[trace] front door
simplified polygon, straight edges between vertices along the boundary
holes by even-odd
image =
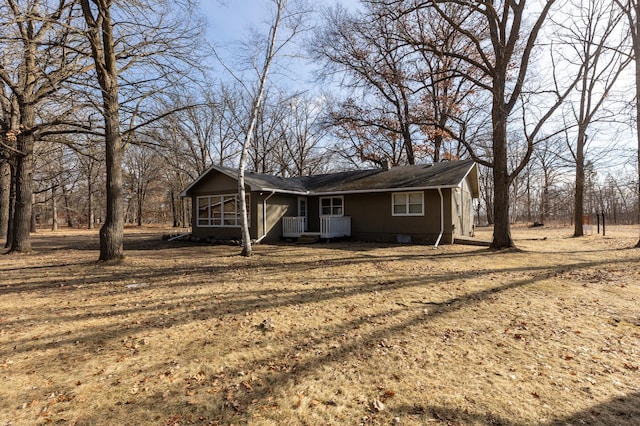
[[[308,231],[308,215],[307,198],[305,197],[299,197],[298,200],[298,216],[304,218],[304,231]]]

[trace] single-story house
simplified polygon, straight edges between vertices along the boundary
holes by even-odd
[[[245,184],[251,237],[257,241],[274,242],[289,238],[293,239],[309,233],[325,239],[347,237],[359,241],[408,242],[426,244],[452,243],[456,236],[472,236],[474,228],[474,216],[473,199],[479,196],[478,171],[476,163],[471,160],[341,172],[312,176],[286,178],[265,174],[245,172]],[[180,196],[192,198],[192,234],[197,237],[222,239],[241,239],[241,223],[237,180],[238,170],[219,166],[211,166],[182,192]]]

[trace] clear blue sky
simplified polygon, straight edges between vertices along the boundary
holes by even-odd
[[[208,39],[216,48],[228,66],[233,67],[233,52],[234,48],[229,46],[235,42],[241,42],[247,39],[252,30],[266,33],[268,19],[273,8],[271,1],[265,0],[201,0],[200,7],[208,23]],[[311,66],[303,60],[296,60],[294,65],[287,68],[294,69],[299,72],[286,73],[293,79],[292,84],[301,89],[311,77],[310,74]],[[312,2],[313,6],[325,7],[338,3],[348,8],[357,8],[359,0],[332,0],[321,2]]]
[[[271,2],[267,0],[227,0],[223,1],[215,0],[201,0],[200,6],[209,23],[209,31],[210,39],[218,43],[223,43],[241,39],[252,27],[262,25],[267,17]],[[328,6],[332,4],[338,3],[348,8],[355,8],[359,4],[358,0],[332,0],[334,1],[313,2],[315,6],[318,2],[322,6]]]

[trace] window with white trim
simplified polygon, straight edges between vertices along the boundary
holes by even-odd
[[[344,198],[341,196],[337,196],[335,197],[320,197],[320,216],[344,216]]]
[[[198,196],[196,199],[196,207],[197,215],[196,222],[198,227],[236,227],[241,226],[241,218],[239,198],[237,194],[226,194],[224,195],[218,195]],[[250,198],[247,194],[247,206],[250,206]]]
[[[392,216],[424,216],[424,192],[420,191],[421,192],[412,192],[392,193]]]

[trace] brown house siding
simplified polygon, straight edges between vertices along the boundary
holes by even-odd
[[[286,216],[297,216],[297,202],[298,198],[296,195],[280,194],[275,194],[266,201],[267,205],[267,234],[263,241],[272,243],[277,242],[281,239],[283,231],[282,224],[282,218]],[[259,219],[258,224],[259,234],[258,239],[264,235],[263,222],[263,204],[265,199],[269,197],[270,193],[264,193],[260,195],[254,192],[251,196],[256,198],[257,204],[253,204],[258,211],[257,216]]]
[[[345,216],[351,216],[352,239],[356,240],[367,241],[396,242],[409,236],[412,243],[423,244],[431,244],[435,243],[440,232],[440,197],[437,191],[428,190],[424,191],[424,216],[392,216],[392,192],[345,195]],[[451,220],[445,219],[445,233],[440,243],[451,243]],[[446,201],[450,198],[450,190],[442,190],[445,201],[444,208],[445,218],[451,218],[451,212],[450,203]]]
[[[351,216],[351,239],[360,241],[395,242],[410,236],[412,243],[423,244],[431,244],[435,243],[440,232],[440,197],[437,190],[426,190],[424,198],[424,216],[392,216],[392,192],[353,194],[344,194],[344,216]],[[452,237],[453,223],[451,219],[451,190],[443,188],[445,222],[444,233],[441,243],[452,243]],[[308,228],[311,233],[320,231],[319,215],[319,204],[320,196],[309,196],[308,201],[309,215]],[[291,216],[297,215],[297,210],[293,210]]]

